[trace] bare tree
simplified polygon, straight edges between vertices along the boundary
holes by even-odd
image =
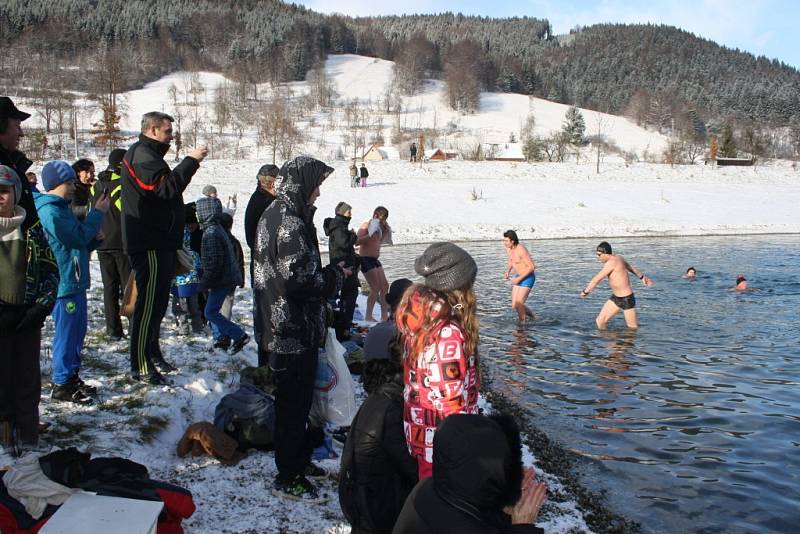
[[[344,111],[344,119],[347,132],[345,136],[347,145],[352,144],[353,150],[353,158],[358,158],[358,148],[365,146],[364,133],[368,126],[366,114],[360,104],[358,98],[347,101]]]
[[[261,106],[258,119],[259,125],[259,142],[269,148],[272,153],[272,163],[275,164],[279,153],[284,158],[288,159],[301,139],[300,133],[295,123],[288,98],[282,95],[275,95]]]

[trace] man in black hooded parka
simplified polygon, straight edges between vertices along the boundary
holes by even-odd
[[[534,482],[532,469],[524,474],[521,456],[520,434],[516,423],[509,416],[492,416],[455,414],[446,418],[439,426],[434,436],[433,459],[433,476],[418,483],[408,497],[393,530],[393,534],[496,534],[505,533],[532,534],[545,532],[534,525],[546,493],[546,485]],[[505,512],[506,507],[511,507],[511,516]]]
[[[313,216],[315,211],[314,202],[319,195],[319,187],[334,169],[313,158],[301,156],[284,164],[275,182],[276,199],[264,211],[257,227],[254,266],[254,296],[257,308],[256,319],[261,324],[256,329],[261,335],[260,346],[269,352],[269,362],[276,388],[275,461],[279,473],[273,487],[273,493],[287,498],[309,502],[321,502],[316,489],[305,477],[318,475],[318,468],[310,463],[311,448],[306,435],[306,425],[312,402],[314,380],[319,350],[324,341],[326,332],[325,313],[326,300],[339,292],[345,278],[350,272],[337,265],[322,267]]]

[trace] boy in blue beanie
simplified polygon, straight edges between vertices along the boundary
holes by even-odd
[[[79,221],[70,208],[70,204],[75,192],[76,172],[67,162],[58,160],[46,163],[41,174],[45,194],[35,193],[34,199],[38,214],[58,264],[60,280],[56,302],[53,312],[55,331],[53,342],[52,399],[87,405],[92,403],[96,389],[83,382],[79,376],[80,358],[87,327],[87,309],[86,292],[90,286],[89,265],[89,253],[94,250],[102,239],[100,230],[104,215],[110,206],[110,200],[107,194],[98,199],[83,221]]]

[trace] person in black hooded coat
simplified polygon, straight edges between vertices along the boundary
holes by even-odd
[[[335,317],[335,328],[338,340],[344,340],[351,326],[360,285],[357,274],[360,262],[358,256],[355,252],[355,245],[359,244],[356,234],[349,227],[351,219],[351,206],[343,201],[336,206],[335,217],[325,219],[323,223],[323,229],[329,240],[329,263],[333,265],[343,262],[344,266],[352,270],[353,274],[344,281],[339,300],[339,309]]]
[[[322,267],[316,231],[313,222],[314,202],[319,195],[319,187],[334,169],[311,157],[300,156],[284,164],[275,182],[276,199],[266,208],[258,224],[255,243],[254,276],[255,319],[260,337],[260,346],[269,352],[269,362],[276,388],[275,462],[279,473],[272,491],[276,494],[307,501],[319,501],[317,491],[304,475],[310,467],[310,449],[307,445],[306,424],[312,403],[314,379],[319,350],[325,339],[325,301],[340,292],[344,278],[351,273],[338,265]]]
[[[502,415],[489,417],[470,414],[455,414],[446,418],[439,426],[435,434],[433,448],[433,476],[418,483],[408,497],[393,530],[393,534],[498,534],[502,533],[543,534],[543,529],[533,526],[546,494],[546,485],[535,482],[532,470],[523,471],[519,429],[511,417]],[[511,516],[504,512],[505,507],[513,507]]]

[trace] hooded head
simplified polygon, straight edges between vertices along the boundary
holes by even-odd
[[[10,186],[14,188],[15,207],[19,203],[22,192],[22,185],[19,177],[15,170],[5,165],[0,165],[0,185]]]
[[[197,219],[202,227],[205,228],[219,222],[220,215],[223,213],[222,204],[219,199],[210,197],[201,197],[196,202],[196,209]]]
[[[434,436],[433,477],[435,490],[448,502],[467,508],[482,515],[499,511],[504,507],[515,503],[520,499],[523,468],[519,428],[510,416],[496,415],[489,417],[479,415],[455,414],[446,418],[439,426]]]
[[[286,203],[288,207],[304,217],[310,216],[312,212],[310,199],[311,195],[334,170],[323,162],[307,156],[300,156],[283,164],[275,183],[275,191],[276,197]]]

